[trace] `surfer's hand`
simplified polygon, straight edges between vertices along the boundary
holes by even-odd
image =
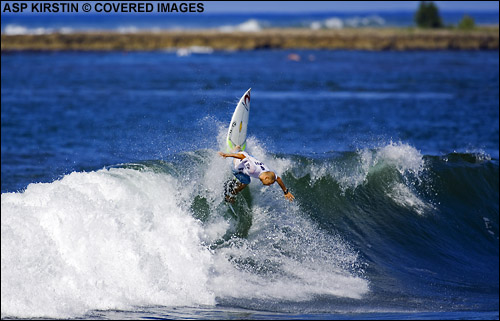
[[[225,158],[228,156],[224,153],[219,151],[218,153],[221,157]]]
[[[286,198],[290,201],[292,201],[296,198],[289,192],[283,196],[285,196],[285,198]]]

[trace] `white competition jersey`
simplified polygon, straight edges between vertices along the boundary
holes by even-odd
[[[245,158],[241,160],[236,158],[233,161],[234,167],[237,171],[245,174],[251,177],[258,178],[261,173],[271,171],[266,165],[256,159],[245,152],[238,152],[241,154],[245,155]]]

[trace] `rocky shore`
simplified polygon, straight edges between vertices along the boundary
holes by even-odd
[[[208,47],[217,50],[291,49],[331,49],[366,50],[499,50],[499,30],[498,26],[480,28],[469,31],[451,30],[447,29],[437,30],[393,28],[381,29],[352,29],[330,30],[290,29],[268,29],[257,32],[226,32],[215,30],[199,30],[125,33],[111,32],[90,32],[65,34],[59,33],[36,35],[1,35],[1,52],[29,50],[34,51],[59,51],[63,50],[86,51],[143,51],[188,48],[194,46]]]

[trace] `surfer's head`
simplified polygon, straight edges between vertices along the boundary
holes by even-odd
[[[268,172],[264,172],[259,175],[259,178],[264,185],[268,186],[273,184],[276,180],[276,175],[275,173],[271,171],[266,171]]]

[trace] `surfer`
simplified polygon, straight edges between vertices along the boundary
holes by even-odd
[[[229,195],[229,193],[235,195],[242,191],[251,181],[251,177],[255,178],[259,178],[263,185],[269,186],[276,182],[277,182],[283,191],[285,196],[289,201],[293,201],[295,197],[288,190],[279,176],[278,176],[264,164],[244,151],[240,151],[240,146],[236,146],[234,150],[239,152],[233,153],[227,153],[219,152],[219,155],[225,158],[230,157],[234,158],[233,163],[233,174],[238,180],[238,182],[232,181],[226,182],[225,189],[226,201],[233,202],[234,198]]]

